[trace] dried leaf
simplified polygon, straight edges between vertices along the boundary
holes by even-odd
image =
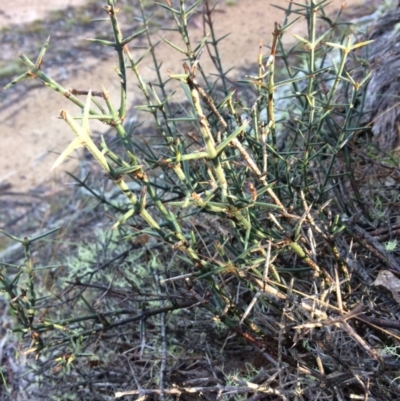
[[[380,271],[376,279],[372,284],[372,285],[379,286],[379,285],[383,286],[389,290],[392,294],[392,295],[396,302],[400,303],[400,279],[398,279],[391,271],[385,270],[381,270],[383,271]]]

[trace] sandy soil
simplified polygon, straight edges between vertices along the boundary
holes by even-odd
[[[54,172],[49,169],[58,155],[74,137],[66,123],[57,118],[61,109],[66,109],[73,113],[79,112],[68,100],[47,88],[41,87],[18,93],[11,89],[0,99],[0,187],[6,183],[15,191],[25,191],[45,182],[61,183],[60,177],[65,177],[64,171],[73,169],[77,163],[72,158]],[[222,54],[226,69],[234,66],[238,70],[256,62],[260,38],[266,44],[271,43],[271,34],[274,22],[283,21],[283,13],[271,6],[271,2],[286,7],[286,0],[238,0],[236,6],[219,5],[221,12],[215,13],[215,20],[219,35],[231,33],[222,43]],[[118,99],[118,79],[114,71],[116,60],[111,58],[100,62],[93,59],[77,73],[65,76],[61,83],[66,88],[74,88],[99,90],[102,85],[110,92],[113,98]],[[83,4],[85,0],[49,0],[45,2],[38,0],[3,0],[0,9],[0,27],[16,22],[25,23],[38,18],[45,18],[48,10],[69,5]],[[166,77],[168,69],[178,74],[182,72],[182,63],[179,56],[163,42],[157,49],[159,57],[164,63],[161,71]],[[148,82],[154,78],[154,72],[143,63],[142,72]],[[332,0],[327,10],[333,12],[341,6],[343,0]],[[134,101],[138,89],[133,81],[130,85],[130,102]],[[191,30],[195,37],[201,38],[202,30],[195,24],[191,24]],[[364,0],[347,0],[347,7],[351,8],[364,3]],[[174,32],[161,33],[170,40],[179,43],[177,36]],[[58,56],[54,47],[46,55],[47,59]],[[202,60],[205,70],[209,69],[211,62],[205,58]],[[105,126],[97,124],[93,128],[104,133]],[[297,25],[296,32],[301,32],[305,27]],[[15,49],[16,57],[18,52],[24,49]],[[46,61],[42,68],[46,72]]]
[[[77,6],[85,4],[85,0],[49,0],[45,1],[41,0],[2,0],[0,8],[0,28],[16,23],[20,24],[32,22],[37,19],[45,18],[47,13],[50,11],[71,6]]]

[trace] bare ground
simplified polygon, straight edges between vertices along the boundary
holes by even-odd
[[[90,19],[96,16],[104,16],[101,7],[103,2],[87,2],[80,0],[61,1],[55,0],[45,2],[20,0],[2,2],[0,14],[2,57],[0,68],[7,66],[7,74],[0,74],[1,83],[5,84],[24,70],[22,65],[16,63],[18,51],[25,52],[34,62],[44,40],[51,34],[51,40],[42,69],[65,87],[86,90],[90,88],[97,91],[103,86],[115,97],[118,93],[118,79],[115,73],[116,60],[111,50],[100,53],[98,47],[89,47],[85,39],[109,31],[107,23],[90,24]],[[77,160],[71,159],[55,172],[49,169],[57,156],[71,140],[72,133],[65,123],[58,119],[59,111],[65,108],[73,113],[78,111],[65,98],[34,81],[20,84],[6,92],[0,93],[0,133],[1,137],[0,156],[0,187],[23,192],[46,182],[46,188],[58,186],[65,176],[64,171],[76,168]],[[271,6],[276,4],[286,8],[287,2],[283,0],[239,0],[233,5],[229,6],[222,2],[218,4],[215,16],[215,25],[220,36],[231,33],[222,43],[222,54],[226,70],[233,67],[231,76],[237,76],[240,71],[256,62],[260,40],[267,45],[271,42],[274,21],[283,22],[283,12]],[[164,62],[161,71],[166,77],[169,70],[175,73],[182,73],[182,62],[178,54],[162,41],[157,48],[158,58]],[[154,41],[164,37],[173,42],[179,43],[175,32],[158,29],[170,23],[160,15],[160,21],[153,34]],[[373,6],[366,7],[362,0],[349,0],[346,7],[357,14],[373,12]],[[203,33],[200,20],[195,18],[190,26],[195,38],[200,40]],[[131,82],[129,88],[129,100],[132,104],[140,98],[136,84]],[[142,63],[141,72],[147,81],[154,79],[154,72],[146,66],[146,58]],[[342,0],[333,0],[325,10],[330,13],[336,12],[342,4]],[[137,30],[126,21],[124,34],[128,35]],[[204,56],[202,60],[206,71],[211,71],[211,61]],[[93,125],[92,130],[99,132],[107,130],[107,126]],[[293,32],[302,33],[304,26],[296,25]],[[72,7],[80,6],[78,17]],[[133,52],[137,57],[143,53],[142,49]],[[264,54],[268,55],[268,49],[264,48]],[[130,112],[137,117],[135,110]]]

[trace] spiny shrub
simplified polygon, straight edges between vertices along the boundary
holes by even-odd
[[[362,61],[356,68],[365,68],[362,82],[355,82],[347,63],[350,57],[357,63],[356,51],[368,42],[353,44],[351,36],[344,35],[345,26],[323,14],[323,2],[300,5],[290,2],[283,25],[275,24],[270,51],[261,46],[254,72],[234,84],[221,59],[208,0],[157,3],[171,18],[185,45],[164,41],[186,59],[164,82],[145,7],[139,2],[143,30],[124,36],[119,25],[116,1],[108,0],[103,9],[110,19],[112,38],[91,41],[116,49],[121,102],[115,106],[105,88],[98,93],[90,89],[72,92],[56,83],[42,68],[48,40],[34,63],[23,53],[20,57],[29,69],[5,88],[32,76],[65,97],[81,111],[79,118],[64,110],[59,113],[76,137],[55,162],[55,168],[77,148],[84,147],[123,197],[109,199],[75,176],[77,183],[99,199],[115,217],[112,234],[98,234],[107,251],[102,253],[91,247],[81,254],[86,263],[69,260],[70,269],[57,295],[45,293],[36,284],[41,270],[33,266],[29,246],[40,237],[16,239],[25,246],[26,258],[16,274],[7,273],[10,266],[3,264],[0,279],[22,332],[33,340],[29,351],[36,353],[42,385],[52,382],[53,397],[108,399],[108,394],[169,397],[179,393],[236,394],[264,393],[265,397],[292,399],[298,395],[312,400],[318,391],[331,396],[337,392],[337,382],[324,373],[342,369],[338,360],[347,352],[360,358],[346,361],[348,372],[360,367],[360,359],[380,361],[380,356],[367,345],[341,315],[358,303],[348,302],[354,284],[373,281],[350,249],[350,238],[358,233],[347,223],[358,210],[367,212],[352,172],[349,142],[360,129],[359,122],[363,112],[363,86],[370,77]],[[173,368],[190,349],[209,355],[212,370],[222,345],[216,338],[233,338],[241,345],[260,355],[269,377],[266,385],[246,384],[237,374],[224,381],[216,373],[207,385],[187,387]],[[157,81],[148,84],[142,77],[143,57],[135,59],[128,47],[140,37],[146,39],[157,75]],[[132,75],[137,81],[143,103],[135,106],[136,122],[127,125],[127,82]],[[298,42],[288,49],[282,43],[282,35],[301,17],[307,22],[307,37],[295,36]],[[199,43],[193,43],[187,21],[201,9],[207,33]],[[110,126],[119,141],[93,137],[89,126],[94,118]],[[139,135],[140,123],[149,117],[154,121],[149,128],[152,138]],[[201,63],[207,51],[218,74],[206,72]],[[365,392],[342,385],[342,397]],[[67,389],[59,376],[60,370],[71,377]],[[51,318],[37,316],[46,307]],[[339,358],[329,358],[333,345]],[[315,381],[324,382],[324,387],[315,387]],[[329,321],[330,313],[340,317]],[[317,14],[325,21],[317,24]],[[171,80],[179,83],[170,89]],[[98,385],[104,378],[108,385]],[[58,296],[62,306],[56,308]]]

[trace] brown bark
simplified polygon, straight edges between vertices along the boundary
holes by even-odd
[[[372,77],[368,84],[367,89],[365,105],[366,114],[363,120],[363,124],[371,124],[374,141],[381,150],[386,151],[390,151],[400,146],[400,30],[399,26],[400,22],[400,7],[381,17],[367,36],[366,40],[375,40],[361,57],[366,57],[373,72]]]

